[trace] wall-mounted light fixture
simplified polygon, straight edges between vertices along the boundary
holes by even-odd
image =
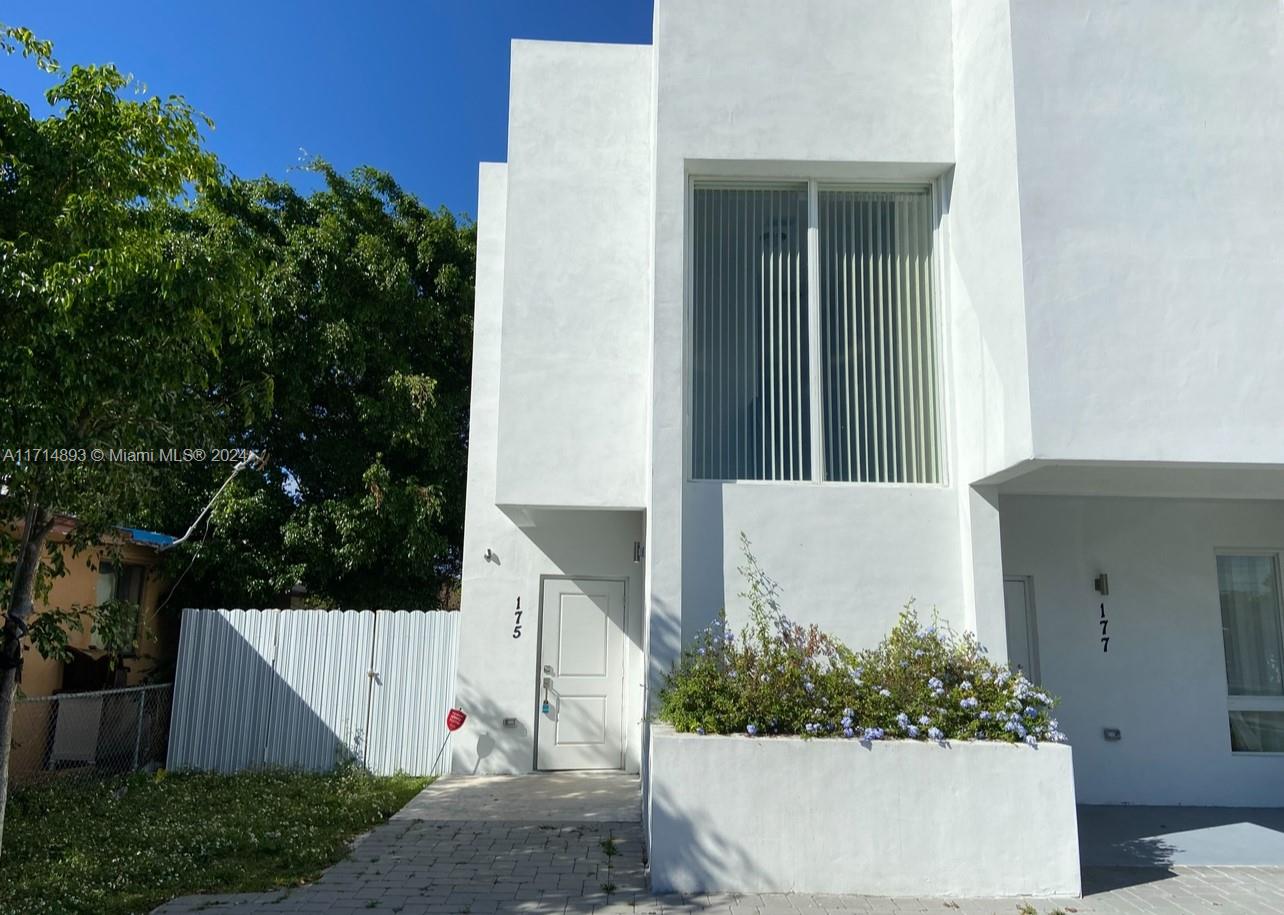
[[[645,549],[643,543],[640,541],[635,541],[633,547],[633,562],[636,564],[641,562],[645,555]]]
[[[1099,573],[1094,580],[1094,587],[1097,592],[1104,596],[1109,594],[1108,574],[1104,573]]]

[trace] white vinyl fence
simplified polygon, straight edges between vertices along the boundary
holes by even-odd
[[[444,721],[454,697],[459,613],[443,611],[230,610],[186,609],[183,615],[167,766],[231,772],[268,765],[326,771],[345,759],[357,759],[375,773],[441,774],[449,768],[450,745],[433,766],[449,734]]]

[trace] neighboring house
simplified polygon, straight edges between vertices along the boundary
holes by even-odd
[[[1280,573],[1284,528],[1284,279],[1276,251],[1284,230],[1284,9],[1274,0],[1037,3],[1032,0],[657,0],[652,46],[514,42],[506,162],[481,166],[473,392],[457,701],[472,716],[454,745],[456,771],[644,767],[648,709],[682,646],[722,608],[742,624],[740,532],[781,587],[786,611],[861,648],[881,639],[909,598],[1027,670],[1063,699],[1060,720],[1073,745],[1077,798],[1082,803],[1278,805],[1284,802],[1284,681]]]
[[[138,605],[136,649],[121,658],[115,669],[88,617],[83,619],[83,631],[68,630],[71,660],[45,659],[31,646],[30,639],[24,639],[24,662],[17,681],[24,695],[32,697],[134,685],[156,670],[163,675],[177,654],[176,613],[167,617],[156,612],[168,590],[168,585],[158,574],[159,548],[173,540],[166,535],[132,528],[117,528],[106,545],[74,555],[65,541],[75,519],[59,518],[50,534],[50,541],[61,545],[67,573],[54,580],[47,601],[36,600],[35,616],[47,607],[70,609],[77,606],[91,608],[114,598]]]

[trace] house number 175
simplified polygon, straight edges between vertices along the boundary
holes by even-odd
[[[518,639],[521,637],[522,629],[521,620],[522,612],[520,608],[520,595],[517,599],[516,608],[514,612],[514,624],[512,632],[512,639]]]

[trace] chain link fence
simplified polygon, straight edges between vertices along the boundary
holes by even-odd
[[[17,787],[60,778],[117,774],[163,765],[167,747],[174,685],[164,684],[21,699],[15,705],[12,749],[10,760],[10,783]]]

